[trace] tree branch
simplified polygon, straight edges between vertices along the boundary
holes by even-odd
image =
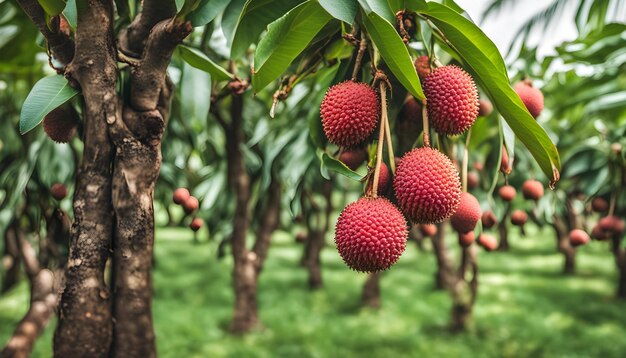
[[[121,34],[119,38],[119,46],[121,51],[128,55],[133,55],[136,57],[141,57],[147,39],[151,31],[156,24],[163,20],[173,17],[176,12],[175,2],[171,0],[144,0],[142,11],[137,15],[133,21]]]

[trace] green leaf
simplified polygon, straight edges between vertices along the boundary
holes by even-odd
[[[211,87],[211,74],[193,67],[185,63],[183,67],[183,72],[181,80],[181,98],[184,98],[180,105],[183,118],[188,121],[196,120],[204,123],[208,114],[210,107]]]
[[[425,97],[419,79],[407,48],[395,29],[391,24],[374,12],[371,12],[362,18],[367,31],[380,52],[382,58],[393,74],[408,91],[415,97],[421,100],[425,99]]]
[[[248,0],[245,5],[238,20],[231,48],[231,58],[239,58],[243,56],[251,43],[255,42],[268,24],[274,21],[302,2],[302,0],[283,0],[279,1],[265,0]]]
[[[511,87],[503,60],[493,42],[473,23],[446,6],[430,2],[426,10],[417,11],[431,20],[443,34],[448,43],[474,75],[474,79],[486,92],[494,105],[520,140],[527,148],[553,185],[559,179],[560,161],[558,152],[545,131],[528,112],[521,100]]]
[[[68,0],[65,8],[63,12],[63,14],[68,22],[71,28],[75,30],[77,23],[77,13],[76,0]]]
[[[207,24],[213,20],[219,13],[223,11],[230,1],[231,0],[201,0],[196,9],[190,12],[185,18],[195,27],[203,26]]]
[[[64,0],[38,0],[39,3],[44,10],[44,11],[48,16],[53,17],[58,15],[62,12],[66,5],[66,1]]]
[[[322,155],[322,163],[321,165],[323,169],[325,169],[336,172],[349,178],[356,181],[360,181],[362,178],[362,176],[348,168],[345,164],[338,160],[329,156],[328,154],[324,153]],[[330,179],[328,177],[324,176],[326,179]],[[324,170],[322,170],[322,174],[324,174]]]
[[[215,81],[223,81],[233,79],[234,75],[229,72],[225,69],[214,62],[199,50],[182,45],[178,46],[181,56],[185,62],[194,67],[210,74]]]
[[[255,54],[254,65],[255,70],[252,79],[253,87],[256,93],[264,88],[283,73],[291,63],[306,47],[319,31],[330,21],[331,17],[317,1],[309,0],[299,5],[280,18],[269,25],[266,35],[260,40]]]
[[[367,15],[374,13],[391,23],[395,23],[396,20],[395,15],[391,8],[389,3],[385,0],[358,0],[361,7]]]
[[[185,3],[185,0],[175,0],[176,11],[179,12],[183,7]]]
[[[349,24],[353,23],[358,9],[358,5],[357,0],[345,0],[341,1],[333,0],[318,0],[321,6],[332,16],[337,19]]]
[[[79,93],[76,89],[72,88],[64,77],[59,74],[54,76],[44,77],[35,84],[28,95],[22,107],[20,118],[20,133],[23,134],[29,131],[38,125],[43,120],[45,116],[53,110],[69,100]]]
[[[225,9],[222,15],[221,22],[221,28],[229,46],[232,44],[233,38],[235,32],[235,28],[240,15],[246,3],[246,0],[232,0],[229,4]]]

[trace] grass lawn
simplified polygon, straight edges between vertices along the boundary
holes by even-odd
[[[561,277],[562,257],[556,253],[552,232],[548,230],[539,232],[529,226],[529,238],[519,238],[513,229],[511,253],[479,253],[481,271],[478,302],[475,308],[475,328],[472,333],[453,335],[446,331],[450,302],[447,292],[433,290],[434,258],[430,251],[421,252],[411,243],[397,265],[382,276],[383,307],[379,310],[359,308],[360,290],[366,275],[353,272],[344,266],[333,247],[327,247],[323,253],[325,289],[312,293],[307,288],[305,270],[298,265],[301,249],[287,233],[276,233],[260,283],[260,315],[265,328],[242,338],[230,336],[226,331],[232,312],[231,259],[216,260],[216,243],[193,244],[191,235],[187,229],[161,229],[157,230],[154,307],[158,349],[160,357],[530,357],[626,357],[626,303],[614,300],[616,281],[615,267],[606,243],[595,242],[579,250],[577,276]],[[0,342],[5,342],[28,306],[28,286],[23,283],[0,299]],[[38,342],[33,357],[50,357],[53,323]],[[450,235],[449,246],[456,246],[456,240]]]

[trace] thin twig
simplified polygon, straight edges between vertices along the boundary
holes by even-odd
[[[382,120],[384,120],[385,124],[385,134],[386,138],[388,155],[392,173],[394,176],[396,171],[395,159],[392,141],[388,116],[387,114],[386,103],[382,104],[383,108],[383,116]]]
[[[468,165],[468,161],[469,151],[468,149],[471,137],[471,128],[470,128],[467,133],[462,164],[462,188],[463,192],[467,192],[467,185]]]
[[[365,36],[364,33],[361,33],[361,39],[359,44],[359,48],[357,54],[353,71],[352,76],[352,81],[356,81],[358,73],[360,69],[362,60],[366,49],[367,47],[367,41]]]
[[[428,118],[427,105],[427,101],[425,98],[422,103],[422,107],[423,127],[423,136],[424,146],[426,147],[430,147],[429,130]]]
[[[377,150],[376,161],[372,191],[372,195],[375,199],[377,197],[379,180],[380,169],[382,161],[382,152],[384,144],[385,136],[385,120],[381,119],[380,123],[379,138],[378,136]],[[387,115],[386,100],[386,85],[385,81],[380,81],[379,85],[380,90],[382,113],[382,118],[385,118]]]

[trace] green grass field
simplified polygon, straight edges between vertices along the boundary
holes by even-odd
[[[561,277],[562,257],[554,250],[554,239],[551,231],[539,232],[529,227],[529,238],[518,238],[515,231],[511,239],[513,247],[510,253],[488,253],[481,251],[479,255],[481,270],[479,294],[474,316],[475,328],[472,333],[453,335],[446,331],[450,304],[447,292],[433,290],[434,257],[430,251],[421,252],[411,243],[397,265],[382,277],[383,307],[379,310],[359,308],[360,290],[366,275],[352,272],[344,265],[331,245],[323,251],[325,289],[312,293],[307,288],[305,270],[298,265],[301,249],[290,236],[281,232],[276,234],[260,284],[260,315],[265,328],[242,338],[230,336],[226,330],[232,313],[231,260],[216,260],[216,242],[193,245],[191,234],[185,229],[159,229],[157,234],[154,305],[158,349],[160,357],[520,357],[626,357],[626,303],[614,300],[615,268],[606,243],[592,242],[590,246],[579,249],[577,276]],[[28,286],[24,283],[0,299],[0,341],[5,342],[28,305]],[[36,345],[34,357],[50,357],[53,323]],[[456,246],[455,239],[449,236],[449,246]]]

